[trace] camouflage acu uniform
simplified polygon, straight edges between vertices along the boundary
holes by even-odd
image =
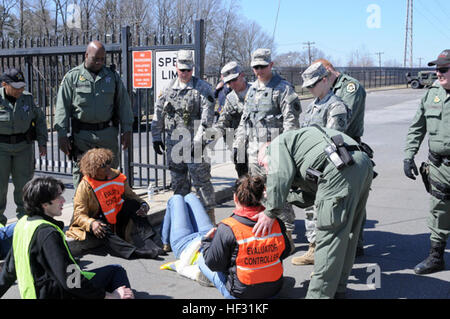
[[[193,76],[187,84],[183,85],[178,79],[174,80],[158,99],[155,108],[155,112],[152,123],[152,133],[153,141],[162,141],[162,133],[165,129],[168,164],[171,175],[172,187],[175,194],[186,195],[190,192],[191,187],[188,176],[188,171],[191,177],[193,185],[206,210],[213,209],[215,205],[215,196],[210,173],[211,167],[209,162],[196,158],[192,161],[191,144],[199,145],[202,141],[204,130],[212,125],[214,114],[214,100],[211,86],[206,82]]]
[[[346,106],[342,100],[330,91],[321,101],[317,97],[307,108],[301,121],[300,126],[305,127],[316,124],[322,127],[325,127],[337,130],[345,133],[348,127],[349,120],[351,116],[351,111]]]
[[[246,150],[248,157],[250,174],[265,176],[264,168],[259,166],[257,160],[259,151],[266,143],[271,141],[284,131],[299,129],[298,128],[299,123],[298,118],[301,111],[300,101],[291,84],[276,74],[273,74],[271,80],[265,85],[257,81],[250,86],[245,99],[244,110],[236,135],[236,139],[233,146],[239,150],[239,155],[242,156],[242,150]],[[287,231],[292,231],[294,228],[295,215],[291,205],[287,204],[283,213],[280,217],[286,225]]]

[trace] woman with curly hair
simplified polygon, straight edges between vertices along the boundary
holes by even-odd
[[[113,155],[112,151],[102,148],[88,150],[80,160],[80,167],[83,177],[76,191],[74,199],[74,216],[69,229],[66,233],[69,238],[76,239],[70,243],[72,250],[82,253],[87,250],[103,245],[110,254],[127,259],[144,258],[156,258],[164,253],[159,235],[153,229],[146,217],[149,207],[147,203],[134,193],[127,181],[126,176],[110,166],[113,160]],[[135,228],[132,238],[132,243],[125,240],[125,230],[130,220],[132,220]]]

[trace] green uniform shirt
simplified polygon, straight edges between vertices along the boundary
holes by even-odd
[[[45,146],[48,139],[47,125],[44,114],[40,107],[38,107],[34,104],[32,96],[30,92],[24,91],[22,95],[17,99],[14,105],[5,98],[5,89],[0,87],[0,135],[9,135],[25,133],[29,130],[32,121],[34,121],[36,126],[37,140],[39,146]]]
[[[332,89],[335,94],[342,99],[351,112],[351,116],[346,133],[353,138],[358,137],[362,137],[364,132],[364,121],[365,109],[366,91],[359,81],[346,74],[340,74],[335,83]]]
[[[429,136],[429,150],[444,157],[450,155],[450,94],[436,81],[427,91],[425,95],[422,99],[418,110],[408,131],[405,150],[405,157],[408,159],[413,159],[418,151],[427,132]]]
[[[55,114],[55,130],[57,130],[59,137],[67,135],[69,128],[69,118],[73,117],[83,122],[92,124],[106,122],[112,120],[114,105],[118,105],[118,117],[122,126],[122,132],[131,132],[134,118],[128,93],[121,80],[118,74],[107,67],[103,67],[95,78],[85,67],[83,63],[69,71],[64,77],[61,83],[58,93]]]
[[[266,186],[267,200],[265,204],[267,216],[273,218],[277,216],[285,204],[286,200],[300,207],[308,207],[314,204],[317,188],[317,183],[306,178],[306,169],[311,168],[321,171],[325,163],[328,159],[324,150],[329,143],[318,129],[314,127],[307,127],[298,130],[285,132],[275,139],[270,145],[268,149],[269,159],[269,172],[267,178]],[[322,128],[330,137],[336,135],[340,134],[340,132],[332,129]],[[357,145],[357,143],[346,135],[342,134],[345,143],[349,145]],[[291,187],[298,190],[291,192]],[[336,192],[341,191],[336,188]]]

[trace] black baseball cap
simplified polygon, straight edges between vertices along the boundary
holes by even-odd
[[[439,65],[449,64],[450,62],[450,49],[447,49],[440,53],[437,59],[428,63],[428,66]]]
[[[13,68],[6,70],[2,75],[0,79],[2,81],[7,83],[13,87],[17,89],[20,89],[26,86],[25,79],[23,74],[20,70]]]

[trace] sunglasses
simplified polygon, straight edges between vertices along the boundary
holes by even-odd
[[[268,65],[256,65],[258,66],[254,66],[253,69],[256,70],[260,69],[264,69],[268,67]]]
[[[180,72],[184,73],[186,72],[190,72],[193,70],[191,69],[180,69]]]
[[[436,68],[436,72],[438,72],[442,74],[444,74],[448,72],[450,68],[450,67],[439,67],[441,68]]]
[[[307,86],[307,89],[311,89],[316,87],[321,81],[323,79],[318,80],[316,83],[315,83],[309,86]]]

